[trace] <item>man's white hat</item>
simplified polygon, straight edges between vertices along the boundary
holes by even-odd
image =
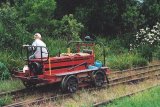
[[[41,39],[41,34],[39,33],[35,33],[37,34],[33,35]]]

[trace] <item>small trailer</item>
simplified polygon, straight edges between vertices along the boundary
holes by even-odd
[[[98,43],[103,46],[102,47],[104,60],[102,65],[102,61],[95,61],[95,55],[94,48],[97,43],[98,42],[90,41],[84,41],[78,42],[80,41],[73,41],[75,42],[70,42],[67,47],[68,47],[68,52],[66,53],[59,53],[57,56],[51,57],[47,51],[48,57],[44,58],[43,57],[35,59],[29,59],[29,56],[32,49],[40,48],[42,54],[42,49],[47,47],[45,47],[25,46],[23,50],[27,53],[26,58],[27,66],[26,64],[23,70],[17,70],[13,72],[14,77],[21,79],[25,86],[28,87],[36,86],[36,85],[41,83],[46,84],[51,84],[60,83],[62,90],[68,92],[72,92],[70,93],[76,92],[76,91],[79,87],[83,87],[87,85],[93,85],[96,87],[102,87],[104,83],[108,82],[107,73],[108,75],[109,71],[108,67],[105,67],[105,53],[104,48],[102,43]],[[75,44],[75,48],[73,49],[77,52],[71,53],[70,46],[71,44]]]

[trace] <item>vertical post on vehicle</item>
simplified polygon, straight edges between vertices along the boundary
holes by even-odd
[[[104,44],[101,42],[96,42],[101,45],[103,49],[103,61],[104,67],[106,63],[105,59],[106,57]]]
[[[27,62],[29,66],[29,51],[28,53],[29,47],[24,48],[27,49]]]
[[[42,57],[43,59],[42,54],[42,47],[40,47],[41,53],[41,63],[42,61]],[[38,48],[38,47],[37,46],[37,48]]]
[[[69,55],[71,51],[69,47],[67,48],[67,52]]]
[[[50,76],[51,74],[51,67],[50,56],[49,58],[49,66]]]
[[[29,59],[30,61],[29,54],[29,48],[31,47],[27,46],[24,48],[27,49],[27,63],[29,67]],[[29,72],[29,76],[31,76],[31,72]]]
[[[104,61],[104,67],[106,63],[105,62],[106,62],[105,59],[106,61],[105,57],[106,59],[105,48],[103,46],[103,51]]]

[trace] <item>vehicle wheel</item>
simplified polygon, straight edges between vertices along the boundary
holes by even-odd
[[[104,83],[105,79],[105,74],[103,72],[99,71],[95,72],[95,74],[93,76],[93,85],[96,87],[102,87]]]
[[[24,86],[27,88],[34,88],[35,86],[36,85],[29,82],[23,82]]]
[[[78,87],[78,78],[77,80],[76,76],[72,75],[68,76],[63,78],[65,79],[63,79],[61,84],[62,88],[62,91],[65,92],[73,93],[77,91]]]

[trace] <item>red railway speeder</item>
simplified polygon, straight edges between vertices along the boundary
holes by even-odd
[[[98,42],[88,41],[84,41],[80,42],[70,42],[68,45],[68,52],[66,53],[59,54],[58,56],[52,57],[49,54],[47,58],[29,59],[30,52],[32,48],[41,48],[42,52],[42,48],[46,48],[45,47],[41,47],[25,46],[24,49],[26,50],[27,56],[27,60],[26,58],[27,64],[23,70],[19,70],[15,71],[13,75],[17,78],[21,79],[25,86],[27,87],[31,87],[41,83],[47,84],[54,83],[60,83],[61,87],[63,91],[72,92],[74,92],[80,87],[88,85],[93,85],[97,87],[99,87],[103,86],[103,84],[108,82],[107,73],[108,75],[109,71],[108,67],[105,67],[105,54],[104,50],[103,45],[104,44],[100,43],[102,46],[104,57],[103,65],[101,61],[95,61],[95,58],[94,47],[97,43]],[[75,44],[76,49],[76,53],[71,53],[69,48],[70,44]]]

